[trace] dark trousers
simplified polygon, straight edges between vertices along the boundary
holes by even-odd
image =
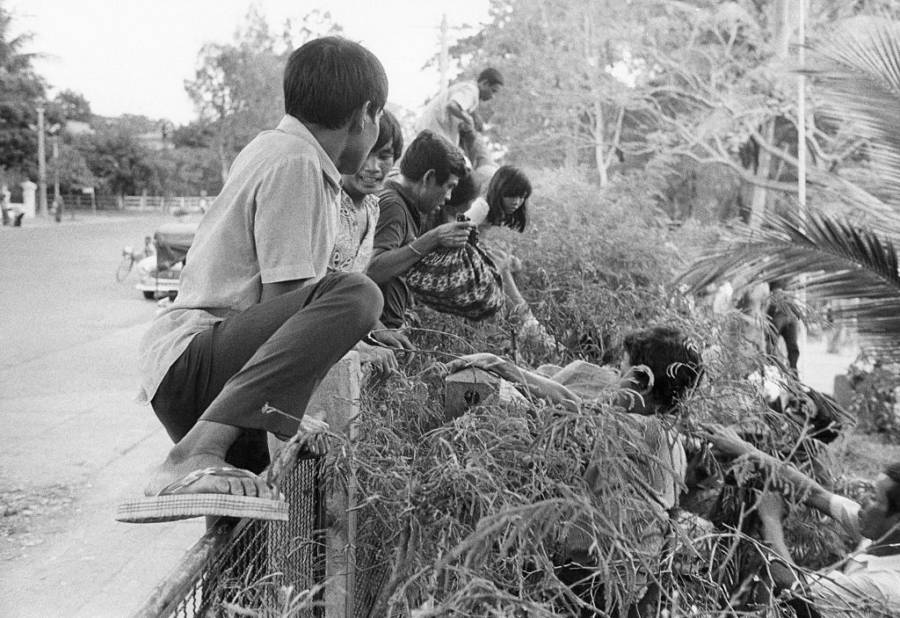
[[[244,428],[243,432],[226,457],[227,463],[259,473],[269,464],[266,431],[287,439],[295,433],[311,396],[332,365],[348,352],[375,325],[382,310],[382,298],[377,286],[362,274],[331,274],[314,285],[269,299],[221,322],[196,336],[185,351],[168,371],[151,403],[173,441],[179,442],[200,419]]]

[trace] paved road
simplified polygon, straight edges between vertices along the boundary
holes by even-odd
[[[0,228],[0,417],[4,426],[0,441],[0,616],[125,616],[135,609],[203,530],[200,520],[158,526],[130,526],[113,521],[114,506],[124,497],[138,493],[144,473],[165,454],[169,442],[149,409],[134,403],[137,381],[134,350],[156,307],[133,288],[134,278],[124,285],[115,282],[114,273],[123,244],[142,245],[142,239],[166,218],[160,215],[78,216],[61,224],[27,221],[22,229]]]

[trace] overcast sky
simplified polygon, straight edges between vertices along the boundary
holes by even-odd
[[[29,50],[46,54],[34,65],[56,91],[68,88],[82,93],[91,104],[93,112],[103,115],[140,114],[155,118],[167,118],[180,125],[195,117],[192,105],[184,90],[183,81],[193,77],[199,51],[204,42],[229,42],[253,3],[269,20],[274,32],[279,32],[286,17],[299,24],[306,13],[315,8],[330,11],[334,21],[342,25],[346,36],[367,45],[384,63],[390,83],[390,100],[414,110],[438,90],[437,69],[421,70],[426,60],[439,51],[439,27],[443,10],[448,12],[451,40],[461,32],[459,27],[484,23],[488,18],[488,0],[455,0],[448,2],[397,0],[310,0],[7,0],[3,3],[13,12],[16,32],[30,31],[35,35]]]

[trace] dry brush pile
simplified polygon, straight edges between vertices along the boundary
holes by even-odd
[[[357,616],[576,616],[592,610],[624,613],[644,596],[643,616],[792,615],[793,609],[767,594],[767,565],[754,512],[756,494],[767,482],[755,469],[719,464],[695,436],[698,423],[748,421],[766,429],[757,436],[762,448],[789,458],[821,479],[832,482],[825,450],[807,436],[801,422],[769,412],[757,389],[744,376],[765,360],[739,343],[733,315],[716,320],[670,285],[675,275],[717,231],[690,224],[672,230],[655,210],[653,197],[637,178],[624,179],[601,197],[594,187],[558,170],[535,174],[532,224],[523,236],[493,232],[484,242],[506,245],[524,261],[519,284],[537,316],[559,343],[555,349],[531,348],[515,339],[516,324],[502,316],[478,325],[422,309],[416,338],[421,350],[406,361],[404,376],[369,385],[362,398],[358,440],[331,449],[327,464],[330,482],[341,487],[353,472],[357,486]],[[627,331],[656,324],[678,325],[704,352],[707,374],[681,406],[681,415],[661,422],[672,425],[687,439],[692,466],[681,515],[655,510],[646,485],[647,448],[627,413],[614,405],[615,391],[572,413],[534,401],[524,406],[483,405],[446,421],[442,404],[444,364],[459,355],[483,350],[516,357],[533,365],[583,358],[596,362],[614,362],[617,342]],[[803,507],[792,508],[786,528],[798,562],[809,568],[825,567],[845,552],[845,539]],[[589,584],[602,584],[602,595],[576,595],[557,569],[574,534],[586,535],[595,566],[581,574]],[[603,480],[601,492],[588,491],[583,476],[592,452]],[[703,515],[712,526],[689,515],[688,509]]]

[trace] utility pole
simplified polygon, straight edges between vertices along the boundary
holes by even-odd
[[[38,181],[39,215],[45,218],[48,214],[47,190],[46,175],[45,128],[44,110],[43,103],[38,103],[37,107],[38,123],[37,127],[38,139]]]
[[[54,125],[55,131],[53,131],[52,155],[54,167],[54,188],[53,201],[55,221],[61,223],[63,212],[63,203],[60,194],[59,154],[59,125]]]

